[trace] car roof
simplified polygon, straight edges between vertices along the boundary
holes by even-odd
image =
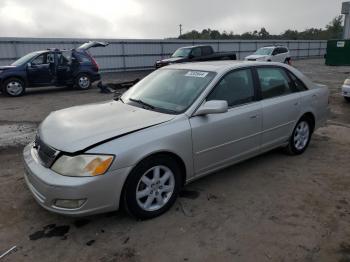
[[[181,47],[178,49],[188,48],[203,47],[213,47],[210,45],[195,45],[191,46],[187,46]]]
[[[162,68],[159,70],[166,69],[181,69],[190,70],[209,71],[219,73],[225,72],[229,70],[236,69],[244,67],[253,66],[260,66],[264,65],[268,66],[275,65],[273,66],[285,67],[285,65],[280,63],[268,62],[253,61],[227,60],[223,60],[219,61],[196,62],[172,64],[168,66]]]
[[[281,47],[289,49],[288,48],[287,46],[279,45],[273,45],[269,46],[265,46],[260,48],[280,48]]]

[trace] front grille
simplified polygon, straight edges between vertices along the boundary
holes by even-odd
[[[34,142],[34,146],[32,146],[36,149],[40,162],[46,167],[51,167],[51,166],[56,159],[59,153],[60,152],[47,145],[42,141],[38,135],[37,135]]]

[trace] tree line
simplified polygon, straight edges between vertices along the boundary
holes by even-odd
[[[313,28],[307,29],[303,31],[291,30],[289,29],[278,35],[270,34],[263,26],[259,31],[257,30],[250,32],[246,32],[242,34],[236,34],[232,31],[229,32],[225,31],[221,32],[217,30],[204,29],[200,32],[196,30],[194,30],[185,33],[179,36],[178,39],[199,39],[222,40],[240,39],[243,40],[266,40],[270,39],[291,40],[319,40],[338,39],[342,37],[343,27],[343,17],[344,16],[340,15],[335,18],[323,28]]]

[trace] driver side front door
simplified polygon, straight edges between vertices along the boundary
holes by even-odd
[[[30,86],[38,86],[47,85],[51,84],[51,83],[53,79],[52,65],[54,65],[52,57],[54,58],[54,55],[50,53],[43,53],[38,56],[31,61],[27,68],[27,76]]]
[[[256,154],[260,150],[262,122],[262,106],[261,101],[256,101],[256,90],[251,69],[243,69],[233,71],[224,76],[219,83],[208,96],[206,101],[213,100],[227,100],[229,108],[227,113],[211,114],[203,116],[195,116],[190,119],[190,124],[192,129],[193,155],[195,171],[195,176],[200,176],[213,171],[222,167],[227,166]]]

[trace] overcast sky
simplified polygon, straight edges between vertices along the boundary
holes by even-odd
[[[271,33],[278,34],[287,29],[303,30],[310,27],[323,28],[332,19],[340,13],[342,0],[217,0],[213,1],[209,0],[0,0],[0,36],[53,37],[119,38],[155,38],[178,37],[178,24],[182,23],[184,32],[194,29],[199,30],[207,28],[230,31],[241,33],[265,27]]]

